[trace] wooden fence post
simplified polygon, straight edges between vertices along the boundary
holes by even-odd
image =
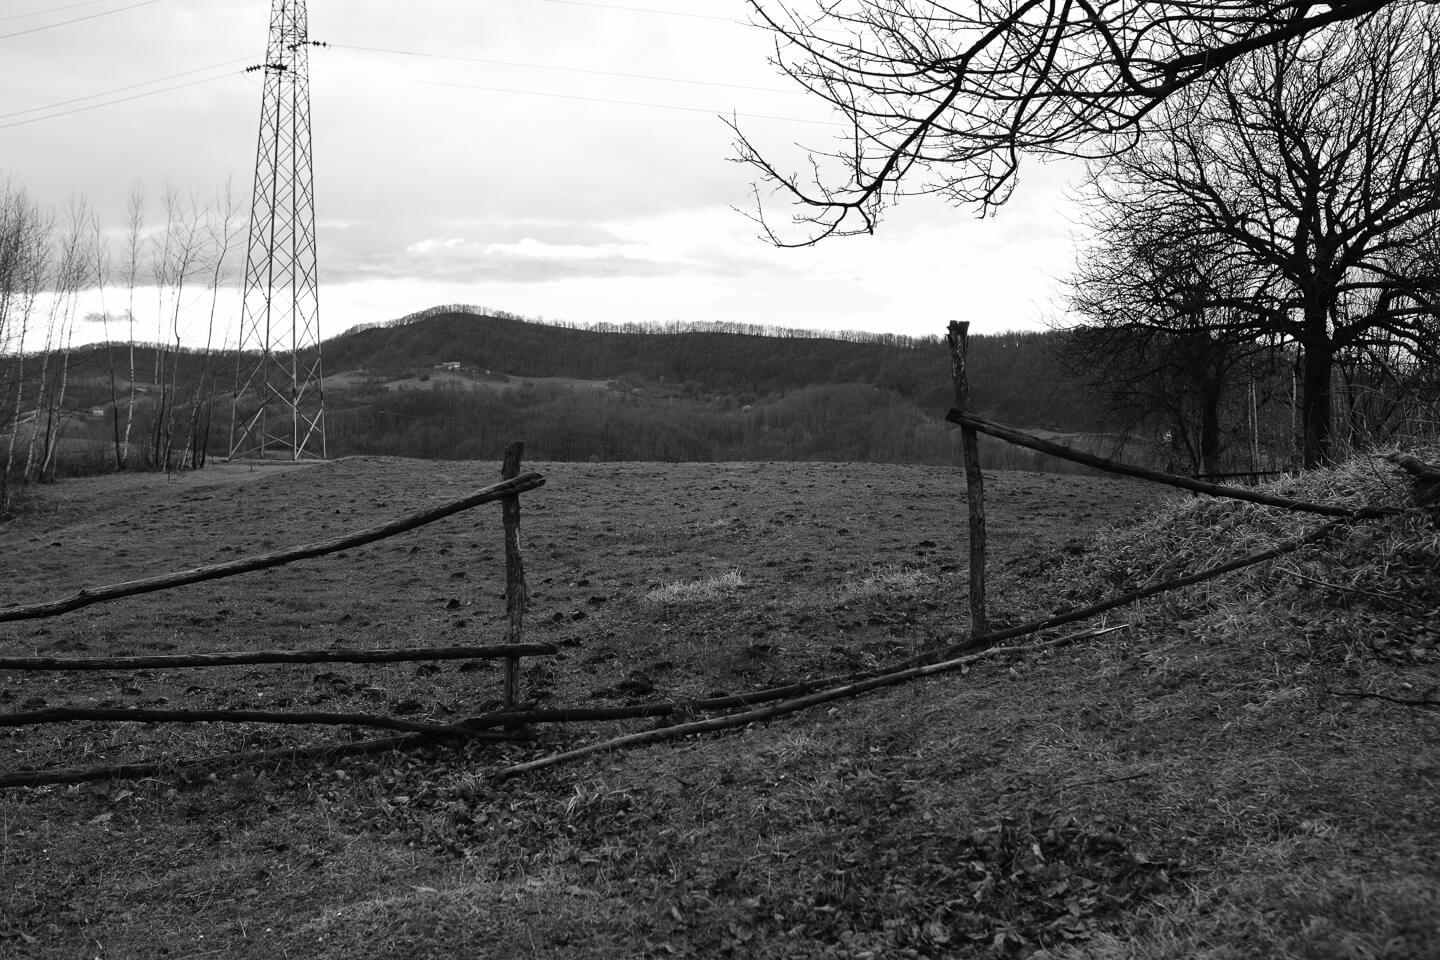
[[[983,479],[978,454],[978,436],[975,428],[961,425],[962,449],[965,467],[969,526],[969,599],[972,640],[987,632],[985,581],[986,536]],[[968,413],[970,394],[967,366],[968,321],[953,321],[948,324],[947,340],[949,345],[957,408]]]
[[[506,601],[508,620],[506,635],[506,643],[517,644],[521,643],[524,608],[528,600],[528,590],[525,580],[519,537],[520,503],[518,494],[502,498],[506,567]],[[506,658],[503,703],[504,709],[514,709],[518,703],[519,673],[519,657]],[[523,451],[523,442],[517,441],[506,446],[502,469],[502,481],[518,477]]]

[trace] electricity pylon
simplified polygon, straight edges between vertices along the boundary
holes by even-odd
[[[321,365],[308,65],[308,23],[305,0],[273,0],[265,63],[248,69],[263,72],[264,79],[243,296],[235,389],[233,394],[230,457],[285,457],[295,460],[327,457]]]

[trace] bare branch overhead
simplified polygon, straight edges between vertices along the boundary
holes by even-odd
[[[830,236],[874,232],[884,209],[903,195],[936,194],[985,214],[1009,199],[1023,155],[1107,155],[1126,148],[1165,99],[1246,54],[1382,10],[1423,5],[1426,0],[1218,0],[992,0],[954,5],[933,0],[815,0],[814,6],[787,0],[749,0],[755,23],[773,34],[775,66],[842,115],[833,147],[811,150],[807,172],[786,172],[768,147],[755,141],[732,120],[738,160],[755,168],[762,182],[795,207],[790,230],[781,232],[767,218],[759,183],[755,218],[770,241],[783,245],[808,245]]]

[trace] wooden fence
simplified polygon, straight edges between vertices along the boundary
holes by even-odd
[[[501,779],[602,752],[743,726],[921,677],[962,670],[978,660],[1058,647],[1112,632],[1120,627],[1089,629],[1059,637],[1010,647],[1002,643],[1096,617],[1101,613],[1285,555],[1323,539],[1345,522],[1398,515],[1401,509],[1388,507],[1349,508],[1305,502],[1117,463],[995,424],[965,411],[969,396],[966,363],[967,323],[950,324],[949,337],[957,407],[947,417],[961,427],[967,489],[970,561],[969,578],[970,636],[939,650],[879,670],[802,682],[734,697],[682,702],[659,702],[610,709],[530,711],[519,715],[531,723],[630,717],[690,717],[727,710],[738,712],[705,717],[586,745],[503,768],[493,775]],[[977,453],[979,433],[1106,471],[1212,495],[1318,514],[1328,520],[1309,532],[1267,550],[1174,579],[1009,628],[989,631],[986,617],[984,480]],[[1419,478],[1434,503],[1440,503],[1440,469],[1421,464],[1397,464]]]
[[[350,534],[275,552],[143,579],[83,589],[68,597],[0,610],[0,623],[55,617],[92,605],[280,566],[386,539],[487,503],[501,502],[505,545],[507,622],[504,644],[355,650],[257,650],[221,653],[84,658],[0,657],[0,671],[116,671],[226,667],[247,664],[373,663],[457,660],[505,660],[503,710],[519,709],[519,664],[522,657],[552,656],[558,651],[552,644],[522,642],[522,627],[528,595],[520,546],[520,494],[541,487],[546,480],[537,473],[520,474],[523,445],[515,442],[506,449],[500,482],[444,504]],[[500,731],[461,724],[426,723],[373,714],[243,710],[167,710],[132,708],[62,708],[0,714],[0,728],[79,721],[170,723],[223,722],[362,726],[436,737],[468,737],[482,739],[514,739],[523,734],[513,722]],[[0,772],[0,787],[72,782],[114,776],[137,776],[189,762],[173,758],[102,768]],[[394,738],[317,746],[273,753],[354,753],[396,745]]]
[[[526,590],[519,545],[519,494],[545,483],[538,474],[520,474],[520,445],[507,450],[501,483],[429,511],[331,541],[145,580],[88,590],[60,600],[0,612],[0,622],[61,614],[90,604],[264,568],[372,542],[490,501],[501,500],[505,528],[507,628],[504,645],[358,652],[320,651],[256,651],[234,654],[56,661],[48,658],[0,658],[0,669],[117,669],[164,666],[216,666],[239,663],[505,658],[505,709],[446,725],[353,714],[274,714],[255,711],[53,710],[0,716],[0,726],[74,719],[166,721],[229,720],[258,722],[364,724],[403,732],[402,736],[222,758],[199,758],[191,763],[241,762],[276,755],[333,755],[384,750],[440,737],[515,738],[519,725],[607,720],[672,718],[685,721],[545,756],[495,771],[497,780],[603,751],[742,726],[920,677],[963,669],[979,659],[1074,643],[1118,628],[1093,629],[1021,646],[1001,646],[1005,642],[1095,617],[1104,612],[1290,553],[1327,536],[1338,525],[1403,512],[1391,507],[1350,508],[1311,503],[1114,462],[993,423],[968,411],[969,389],[966,367],[967,323],[953,323],[948,330],[957,406],[946,417],[962,429],[968,504],[970,636],[939,650],[876,671],[808,680],[739,695],[698,700],[666,699],[621,707],[528,709],[518,704],[518,658],[555,653],[553,646],[521,642]],[[977,453],[979,433],[1097,469],[1210,495],[1316,514],[1327,520],[1306,534],[1259,553],[1041,619],[999,630],[989,630],[986,617],[984,480]],[[0,775],[0,787],[141,776],[178,765],[174,760],[109,767]],[[1431,465],[1398,463],[1423,485],[1433,509],[1440,513],[1440,471]]]
[[[969,388],[966,370],[968,322],[951,322],[947,334],[955,383],[956,407],[948,413],[947,420],[960,426],[962,433],[969,521],[969,562],[971,639],[955,649],[980,647],[1057,626],[1088,619],[1106,611],[1284,555],[1325,538],[1337,525],[1351,521],[1387,517],[1404,511],[1393,507],[1352,508],[1305,502],[1240,487],[1227,486],[1105,459],[995,423],[968,411]],[[984,491],[976,440],[979,433],[1056,457],[1118,475],[1127,476],[1203,494],[1325,516],[1332,521],[1269,550],[1090,605],[1085,608],[1010,629],[992,632],[987,630],[985,591],[986,545]]]

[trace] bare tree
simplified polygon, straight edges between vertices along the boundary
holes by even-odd
[[[228,258],[240,230],[239,212],[231,181],[227,180],[224,190],[210,207],[206,219],[206,231],[204,255],[210,275],[209,282],[211,294],[202,361],[191,404],[188,451],[186,455],[186,465],[196,469],[204,466],[210,429],[215,380],[212,365],[216,315],[220,290],[229,276]]]
[[[91,234],[90,243],[93,259],[92,266],[92,278],[100,298],[100,309],[98,315],[104,336],[110,398],[110,414],[115,470],[121,470],[124,466],[124,460],[121,436],[118,381],[113,340],[110,327],[111,317],[106,305],[105,293],[110,280],[111,255],[97,216],[91,215],[90,222]],[[93,314],[89,319],[97,319]]]
[[[127,199],[127,226],[124,269],[127,288],[128,355],[129,367],[127,409],[121,449],[121,469],[129,463],[130,442],[135,418],[136,398],[136,353],[134,300],[141,263],[141,240],[144,229],[144,196],[142,187],[137,182],[132,187]]]
[[[1233,468],[1248,464],[1242,472],[1259,471],[1262,426],[1257,409],[1270,403],[1280,352],[1261,343],[1230,340],[1205,327],[1203,313],[1166,328],[1158,325],[1084,326],[1068,330],[1062,343],[1068,372],[1085,382],[1101,398],[1110,421],[1120,426],[1126,434],[1144,436],[1162,454],[1168,469],[1215,477],[1226,469],[1226,453],[1241,440],[1248,441]]]
[[[1255,286],[1257,278],[1222,245],[1174,235],[1160,219],[1118,215],[1103,202],[1096,205],[1097,235],[1081,253],[1068,283],[1070,312],[1085,322],[1064,332],[1062,356],[1072,375],[1087,381],[1104,402],[1109,416],[1122,423],[1127,432],[1147,433],[1152,441],[1173,451],[1167,459],[1183,461],[1191,473],[1218,474],[1229,439],[1245,434],[1252,443],[1251,470],[1258,470],[1259,422],[1252,405],[1230,402],[1240,386],[1262,381],[1267,401],[1278,353],[1273,338],[1259,341],[1250,330],[1233,330],[1233,302]],[[1227,410],[1244,428],[1228,427],[1222,420]]]
[[[171,469],[179,386],[178,381],[182,350],[182,317],[186,287],[203,270],[202,255],[205,241],[200,224],[206,213],[198,208],[193,196],[187,201],[172,187],[167,187],[163,200],[166,216],[166,225],[162,241],[157,241],[153,269],[157,292],[157,319],[161,332],[157,345],[156,368],[159,393],[152,433],[151,445],[153,462],[167,470]]]
[[[17,454],[22,447],[20,440],[22,427],[27,425],[32,434],[35,429],[35,410],[25,412],[26,376],[34,376],[26,362],[25,352],[34,310],[45,281],[48,262],[51,222],[22,190],[7,182],[0,184],[0,360],[7,351],[14,356],[5,365],[7,372],[0,401],[9,405],[0,408],[0,430],[4,430],[5,461],[0,466],[0,514],[9,509]]]
[[[811,152],[808,172],[790,173],[777,166],[734,123],[738,156],[801,210],[793,216],[798,238],[782,237],[756,212],[770,240],[787,245],[808,244],[829,236],[874,231],[884,208],[905,194],[934,193],[985,211],[1009,198],[1023,154],[1110,154],[1132,145],[1160,103],[1250,53],[1303,37],[1329,25],[1358,21],[1381,9],[1422,9],[1426,0],[1099,0],[998,0],[961,4],[929,0],[749,0],[756,22],[775,36],[774,63],[798,84],[842,114],[844,134],[832,150]]]
[[[93,258],[91,247],[93,213],[84,197],[72,197],[68,212],[53,283],[51,316],[58,321],[58,365],[54,382],[48,390],[45,408],[45,440],[36,474],[37,479],[53,478],[58,444],[69,416],[65,408],[65,400],[69,382],[70,356],[78,313],[78,298],[81,290],[90,283]]]
[[[1374,345],[1399,343],[1415,356],[1436,354],[1433,317],[1440,287],[1440,261],[1407,253],[1434,243],[1440,226],[1440,31],[1434,13],[1379,14],[1347,31],[1331,31],[1269,47],[1218,71],[1214,96],[1188,90],[1175,96],[1151,119],[1158,132],[1100,166],[1088,190],[1100,204],[1095,226],[1104,248],[1146,251],[1180,312],[1206,311],[1208,327],[1231,338],[1281,338],[1300,347],[1302,450],[1307,467],[1329,459],[1332,439],[1332,382],[1336,357]],[[1230,281],[1220,285],[1187,275],[1185,266],[1196,249],[1211,252],[1210,267],[1226,273]]]

